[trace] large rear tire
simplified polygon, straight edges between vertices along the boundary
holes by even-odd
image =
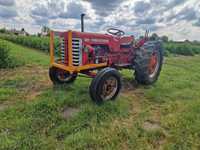
[[[62,84],[72,83],[76,78],[77,76],[77,74],[70,74],[70,73],[58,68],[52,67],[50,68],[49,69],[49,76],[51,80],[55,85]]]
[[[150,41],[146,43],[145,43],[141,48],[136,51],[135,66],[135,79],[141,84],[150,85],[156,82],[160,74],[161,68],[162,70],[163,58],[163,52],[162,43],[158,41]]]
[[[102,70],[101,70],[92,81],[90,87],[90,95],[93,101],[99,104],[105,101],[111,100],[115,100],[118,95],[121,88],[121,77],[119,73],[116,69],[112,68],[106,68]]]

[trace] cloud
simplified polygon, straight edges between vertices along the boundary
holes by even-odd
[[[192,21],[197,19],[197,14],[198,12],[191,7],[184,7],[183,9],[178,12],[171,11],[173,12],[169,13],[171,14],[167,16],[166,19],[167,22],[175,20],[174,21],[174,22],[178,22],[183,20],[188,21]]]
[[[184,20],[189,21],[197,19],[197,12],[192,8],[186,7],[178,13],[176,17],[177,21],[179,19],[180,20]]]
[[[9,19],[7,18],[13,18],[17,16],[17,13],[15,9],[7,7],[0,6],[0,17],[5,19],[5,18]]]
[[[38,1],[34,3],[32,8],[31,10],[31,14],[35,16],[47,17],[51,18],[53,16],[58,17],[59,13],[63,11],[64,11],[64,6],[65,6],[63,2],[64,1],[60,1],[56,2],[55,0],[53,0],[49,2],[47,1],[40,2],[40,0],[38,3]]]
[[[43,0],[45,1],[37,0],[26,0],[26,2],[23,0],[0,0],[0,25],[8,23],[12,24],[11,27],[14,24],[25,27],[24,23],[27,24],[27,28],[33,27],[34,29],[39,28],[40,25],[46,25],[51,28],[66,29],[71,29],[80,30],[80,13],[86,13],[85,21],[85,25],[86,31],[99,32],[105,31],[107,28],[112,26],[117,27],[123,30],[128,34],[132,34],[133,33],[138,35],[143,33],[145,29],[149,29],[154,32],[161,33],[162,35],[166,34],[170,36],[179,39],[184,39],[186,35],[181,34],[183,30],[180,30],[181,32],[177,32],[179,28],[184,27],[188,28],[188,30],[197,33],[200,27],[200,4],[199,0],[82,0],[78,1],[74,0]],[[189,37],[192,39],[192,37],[200,39],[200,33],[198,36],[194,36],[195,34]],[[178,23],[179,27],[176,26]],[[187,26],[185,25],[187,22]]]
[[[136,24],[141,25],[139,24],[143,25],[144,24],[148,25],[155,24],[156,21],[155,18],[151,18],[149,17],[147,18],[143,18],[139,20],[136,21]]]
[[[49,23],[48,19],[50,11],[49,13],[48,3],[47,2],[45,3],[41,3],[35,2],[37,3],[34,3],[33,7],[32,7],[30,15],[34,21],[34,24],[39,25],[45,25]]]
[[[161,10],[166,10],[173,9],[173,8],[178,6],[186,2],[186,0],[150,0],[150,4],[151,4],[157,7],[158,8],[163,9]]]
[[[5,6],[13,6],[15,3],[15,1],[13,0],[0,0],[0,5]]]
[[[36,16],[44,17],[48,17],[49,13],[49,12],[47,4],[46,5],[44,4],[37,3],[33,8],[31,11],[31,15]]]
[[[65,2],[67,1],[63,0],[52,0],[48,3],[47,7],[48,5],[48,15],[49,19],[58,19],[60,14],[64,12],[65,10],[66,3]]]
[[[169,3],[167,5],[168,8],[177,6],[182,4],[186,2],[186,0],[173,0],[169,1]]]
[[[54,29],[59,30],[65,28],[66,30],[71,29],[72,30],[77,29],[77,27],[75,27],[79,24],[76,22],[81,22],[76,19],[55,19],[57,20],[53,20],[51,23],[51,25],[52,25]],[[79,30],[80,28],[81,27],[78,28]]]
[[[34,20],[36,25],[43,25],[41,26],[45,25],[48,25],[49,21],[48,18],[40,16],[32,16],[32,17]]]
[[[70,2],[67,6],[67,10],[63,12],[60,13],[59,17],[64,18],[75,18],[77,19],[78,17],[79,19],[81,14],[86,12],[86,10],[80,3]]]
[[[120,4],[124,1],[122,0],[91,0],[93,1],[87,0],[83,0],[89,2],[94,10],[95,10],[96,14],[100,16],[106,16],[111,14],[113,10],[114,11],[118,6],[119,8]]]
[[[142,1],[138,1],[138,3],[137,1],[134,8],[134,12],[137,14],[143,14],[147,12],[151,9],[151,7],[150,3]]]
[[[31,11],[31,12],[30,16],[34,19],[35,23],[39,25],[43,24],[47,24],[48,23],[52,20],[59,19],[70,19],[68,18],[78,19],[80,18],[80,14],[85,12],[86,10],[82,5],[81,3],[73,2],[65,3],[62,1],[56,2],[58,1],[53,0],[49,2],[46,2],[48,1],[41,3],[36,2]]]
[[[47,25],[51,19],[55,19],[59,18],[59,12],[60,14],[61,10],[64,10],[64,5],[62,1],[57,2],[54,0],[50,0],[52,1],[47,2],[49,1],[43,1],[41,4],[40,0],[38,3],[38,1],[34,3],[30,13],[31,18],[32,17],[36,24],[41,25]]]

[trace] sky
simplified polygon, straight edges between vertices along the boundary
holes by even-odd
[[[80,13],[86,13],[85,22],[85,31],[105,33],[107,28],[114,27],[124,30],[129,35],[134,35],[137,37],[144,34],[145,30],[148,29],[152,33],[156,33],[161,36],[167,35],[170,39],[180,41],[188,39],[189,40],[196,40],[200,41],[200,0],[0,0],[0,27],[13,28],[19,29],[23,28],[30,33],[35,33],[40,32],[42,26],[47,26],[54,30],[58,30],[61,31],[70,29],[75,30],[80,30]]]

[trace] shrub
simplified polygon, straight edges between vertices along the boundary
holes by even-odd
[[[178,42],[168,42],[164,44],[164,46],[165,50],[169,51],[171,53],[175,54],[188,56],[192,56],[196,54],[200,54],[200,45],[194,43]]]
[[[169,55],[170,57],[170,52],[167,50],[164,51],[164,56],[168,57]]]
[[[22,63],[18,61],[14,58],[9,55],[9,47],[6,43],[5,41],[1,40],[0,41],[0,68],[13,68],[18,66],[22,64]]]
[[[0,41],[0,68],[6,68],[8,64],[9,61],[8,48],[5,43],[4,43]]]
[[[0,38],[6,40],[13,42],[17,44],[22,44],[20,45],[26,46],[31,48],[35,48],[41,50],[45,52],[49,52],[49,48],[50,42],[49,37],[45,37],[29,36],[18,36],[10,34],[2,34],[1,33]],[[55,47],[58,47],[59,43],[59,41],[57,38],[55,41]]]

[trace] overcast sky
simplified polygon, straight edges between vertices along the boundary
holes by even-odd
[[[133,34],[137,36],[143,33],[147,29],[160,35],[166,35],[175,40],[183,40],[187,39],[192,40],[200,40],[200,0],[79,0],[81,1],[75,0],[0,0],[0,27],[15,28],[23,28],[32,34],[40,31],[41,26],[45,25],[57,30],[65,30],[69,29],[80,30],[80,13],[86,13],[85,25],[86,31],[97,32],[105,32],[106,28],[111,27],[116,27],[122,29],[128,34]]]

